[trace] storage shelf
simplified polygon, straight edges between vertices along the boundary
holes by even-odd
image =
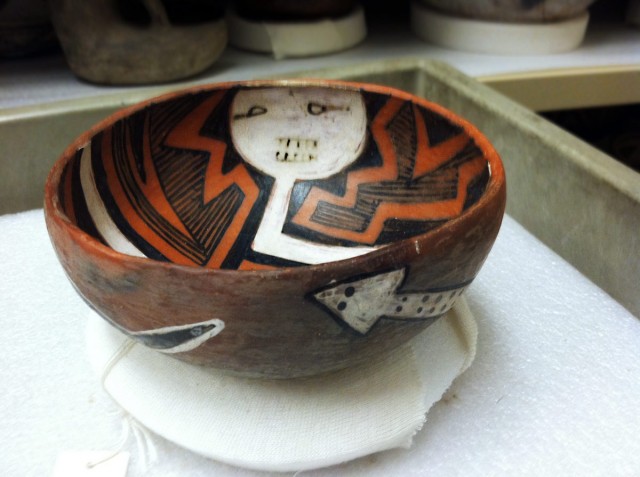
[[[591,23],[584,42],[577,50],[563,54],[526,56],[499,56],[450,50],[429,44],[419,39],[411,32],[409,24],[399,23],[388,26],[370,25],[367,39],[361,44],[349,50],[337,54],[301,59],[276,60],[269,56],[242,51],[229,47],[218,61],[209,70],[189,80],[156,86],[114,87],[93,85],[77,79],[68,68],[61,54],[46,57],[8,61],[0,64],[0,119],[19,114],[21,109],[69,100],[83,100],[123,94],[147,97],[153,94],[194,84],[285,75],[289,73],[328,67],[341,67],[374,60],[391,60],[403,57],[442,60],[470,76],[480,78],[500,75],[544,70],[640,64],[640,30],[616,23]]]

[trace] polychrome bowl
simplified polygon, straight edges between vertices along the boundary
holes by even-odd
[[[152,99],[111,116],[75,141],[53,167],[46,184],[45,211],[50,238],[65,270],[82,297],[109,322],[140,343],[178,358],[247,376],[285,378],[313,375],[360,363],[403,344],[447,312],[477,274],[497,235],[505,207],[505,178],[500,158],[484,136],[472,125],[443,108],[413,95],[381,86],[321,80],[295,80],[216,84]]]

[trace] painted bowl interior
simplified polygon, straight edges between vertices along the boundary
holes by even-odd
[[[410,96],[390,95],[386,89],[363,89],[356,86],[297,83],[284,83],[276,85],[246,84],[179,94],[137,108],[99,130],[65,166],[59,192],[62,208],[72,223],[105,245],[124,254],[198,267],[250,270],[301,266],[351,258],[386,246],[397,241],[421,235],[457,217],[481,198],[490,179],[490,166],[468,127],[442,108]]]

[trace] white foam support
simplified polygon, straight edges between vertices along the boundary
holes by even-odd
[[[365,39],[367,31],[363,7],[358,6],[350,13],[340,18],[323,18],[318,20],[287,22],[266,22],[245,19],[230,9],[227,16],[230,44],[239,48],[262,53],[270,53],[278,60],[289,58],[304,57],[327,54],[344,50],[356,45]]]
[[[422,39],[436,45],[463,51],[501,55],[541,55],[562,53],[576,49],[583,41],[589,19],[589,13],[585,12],[573,18],[552,22],[513,23],[481,20],[459,17],[439,12],[423,4],[418,0],[413,0],[411,7],[411,22],[414,33]]]
[[[411,449],[393,450],[326,469],[302,473],[308,476],[371,476],[410,475],[449,476],[521,475],[637,476],[640,459],[640,321],[507,216],[495,246],[481,272],[465,293],[478,325],[477,359],[427,415],[427,424],[415,435]],[[58,454],[71,449],[115,449],[118,445],[123,416],[101,387],[86,358],[85,334],[87,307],[67,281],[49,245],[41,210],[0,217],[0,284],[3,319],[0,409],[2,413],[0,467],[6,475],[50,475]],[[217,463],[154,437],[158,457],[148,476],[260,476],[264,474]],[[131,451],[130,476],[142,475],[139,453],[131,439],[126,450]]]

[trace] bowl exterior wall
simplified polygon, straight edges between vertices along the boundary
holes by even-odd
[[[349,283],[360,277],[376,277],[391,271],[404,270],[405,275],[401,285],[395,292],[400,296],[459,287],[467,284],[476,276],[488,254],[498,232],[504,211],[505,189],[502,183],[485,207],[471,209],[464,220],[455,220],[425,236],[390,246],[373,254],[322,266],[290,268],[275,272],[210,270],[156,263],[146,260],[124,260],[115,254],[94,254],[91,242],[76,229],[69,228],[63,219],[50,210],[46,214],[49,231],[55,250],[69,278],[83,298],[112,324],[128,333],[134,333],[171,327],[177,324],[202,323],[216,319],[224,322],[224,331],[193,349],[173,354],[177,358],[222,369],[237,374],[254,377],[287,378],[306,376],[332,371],[365,361],[405,343],[433,322],[433,318],[416,320],[381,316],[365,333],[356,330],[314,299],[314,293],[334,284]]]

